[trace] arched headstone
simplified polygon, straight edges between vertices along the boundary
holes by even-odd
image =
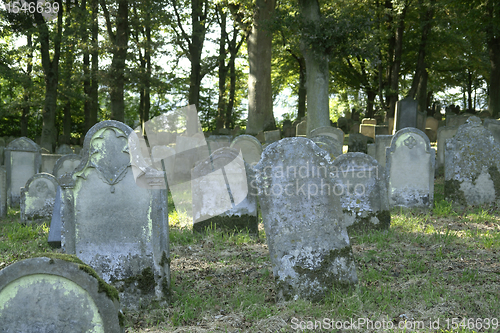
[[[21,190],[20,214],[22,223],[28,223],[41,221],[51,219],[53,209],[58,185],[56,178],[52,175],[47,173],[38,173],[29,179],[26,184]]]
[[[253,136],[249,135],[240,135],[234,139],[231,143],[230,147],[236,149],[240,149],[243,155],[245,162],[252,166],[258,163],[260,159],[262,152],[262,145],[258,139]]]

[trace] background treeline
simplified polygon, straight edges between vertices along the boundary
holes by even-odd
[[[458,104],[470,112],[486,108],[495,119],[500,111],[500,3],[494,0],[338,0],[334,1],[302,0],[190,0],[75,0],[69,1],[55,0],[60,10],[52,15],[37,13],[9,13],[2,7],[0,13],[0,135],[27,136],[37,140],[45,148],[53,150],[56,144],[68,143],[77,144],[92,125],[101,120],[116,119],[135,127],[157,115],[187,104],[196,104],[205,130],[215,132],[239,126],[251,134],[279,126],[273,114],[273,106],[281,96],[292,111],[283,117],[292,120],[315,114],[326,115],[330,119],[349,113],[353,107],[367,117],[392,117],[397,100],[409,96],[419,101],[419,108],[432,113],[439,108],[438,100]],[[20,1],[19,8],[26,2],[36,6],[37,1]]]

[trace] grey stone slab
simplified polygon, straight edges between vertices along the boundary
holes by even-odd
[[[62,155],[73,154],[74,154],[74,152],[72,148],[69,145],[65,144],[61,144],[56,150],[56,154]]]
[[[362,232],[370,230],[385,230],[389,228],[390,224],[390,216],[387,193],[387,181],[383,169],[373,157],[363,153],[348,153],[340,156],[333,161],[331,169],[331,176],[338,181],[335,190],[335,194],[339,195],[344,217],[343,222],[349,234],[355,230]]]
[[[381,167],[385,169],[386,163],[386,148],[390,147],[393,136],[394,135],[377,135],[375,141],[375,158]]]
[[[359,133],[351,133],[349,134],[348,147],[348,151],[351,152],[360,152],[367,153],[367,146],[369,138],[369,137]]]
[[[395,124],[394,128],[393,133],[394,134],[401,129],[409,127],[416,128],[420,129],[421,131],[425,131],[426,113],[418,111],[418,103],[416,100],[409,98],[405,98],[405,99],[398,101],[396,105],[395,118],[394,122]]]
[[[499,189],[500,187],[500,147],[495,140],[493,134],[487,129],[483,127],[480,118],[473,116],[467,120],[466,124],[460,126],[456,134],[453,138],[446,140],[445,151],[445,196],[447,200],[454,201],[463,205],[480,205],[486,203],[497,201],[500,197]]]
[[[4,166],[0,166],[0,217],[5,217],[7,213],[7,183],[6,170]]]
[[[192,170],[193,222],[193,231],[202,232],[207,228],[212,228],[230,232],[239,232],[247,230],[253,234],[258,234],[257,200],[255,195],[250,195],[249,189],[252,169],[244,160],[240,151],[232,148],[220,148],[211,154],[209,158],[195,166]]]
[[[241,150],[245,162],[252,166],[258,163],[261,157],[262,151],[263,150],[262,145],[259,140],[254,137],[250,135],[240,135],[235,138],[231,143],[230,147]]]
[[[327,152],[321,149],[309,139],[297,137],[283,139],[268,146],[263,152],[261,161],[254,168],[256,172],[255,188],[257,189],[274,276],[277,284],[277,297],[281,300],[303,298],[313,300],[320,300],[333,288],[341,288],[357,283],[355,264],[347,232],[342,223],[342,211],[339,197],[333,194],[334,181],[328,175],[331,160]]]
[[[29,178],[40,171],[41,167],[41,158],[40,147],[30,139],[25,137],[24,137],[13,140],[9,143],[5,151],[5,162],[7,174],[7,202],[10,207],[18,207],[20,202],[20,189],[25,185]]]
[[[56,190],[55,200],[53,209],[48,237],[48,242],[52,247],[59,248],[61,247],[62,219],[64,215],[62,211],[63,205],[62,206],[63,200],[62,191],[59,185]]]
[[[334,127],[330,126],[323,126],[312,130],[309,136],[310,138],[313,137],[321,135],[331,136],[343,145],[344,139],[344,132],[339,128]]]
[[[54,258],[40,257],[20,261],[8,266],[0,271],[0,320],[2,332],[21,332],[25,333],[52,332],[95,332],[114,333],[125,332],[121,324],[117,292],[90,274],[89,268],[81,264]]]
[[[388,197],[390,207],[398,206],[409,207],[429,208],[433,206],[434,190],[435,152],[430,146],[430,142],[427,136],[417,128],[409,128],[404,128],[396,133],[391,141],[391,145],[386,151],[386,176],[388,179]]]
[[[77,168],[81,161],[81,156],[76,154],[69,154],[61,157],[57,160],[54,166],[52,173],[58,180],[64,177],[70,177],[71,173]]]
[[[456,126],[444,126],[438,128],[437,137],[437,161],[438,167],[444,166],[445,162],[445,148],[446,140],[454,137],[457,131],[458,131],[458,127]]]
[[[58,184],[56,179],[53,175],[46,173],[38,173],[31,177],[26,184],[21,190],[20,216],[23,223],[30,223],[43,221],[51,219]]]
[[[281,135],[280,130],[274,130],[270,131],[265,131],[264,134],[265,138],[265,142],[268,144],[278,141],[281,139]]]
[[[41,165],[41,172],[43,172],[53,174],[53,171],[58,159],[65,155],[57,154],[42,154],[41,157],[42,164]]]
[[[343,148],[342,144],[333,137],[332,136],[324,135],[319,135],[309,138],[319,147],[324,150],[328,152],[330,157],[332,160],[343,153]]]
[[[131,166],[128,136],[133,130],[124,124],[116,121],[104,121],[93,126],[86,135],[81,156],[82,160],[71,176],[73,182],[63,187],[62,210],[62,228],[61,245],[66,253],[75,254],[83,261],[93,267],[103,279],[123,289],[121,293],[122,304],[127,307],[137,307],[140,297],[161,297],[170,284],[168,233],[168,214],[166,190],[156,190],[141,187],[136,183]],[[138,290],[140,286],[124,282],[142,278],[152,279],[147,290]]]
[[[375,158],[376,158],[376,146],[373,142],[373,144],[367,144],[367,154],[372,157]]]

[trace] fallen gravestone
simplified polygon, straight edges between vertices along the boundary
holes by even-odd
[[[453,138],[446,140],[445,165],[445,196],[448,200],[457,202],[463,205],[480,205],[485,203],[494,202],[500,198],[500,147],[491,132],[482,126],[481,121],[478,117],[472,116],[467,120],[466,124],[460,126],[456,134]]]
[[[25,333],[46,332],[92,332],[115,333],[124,332],[122,315],[119,311],[118,292],[99,278],[93,270],[72,256],[66,256],[58,255],[66,260],[56,258],[42,257],[23,260],[8,266],[0,271],[0,332],[21,332]]]
[[[232,232],[239,232],[247,230],[250,234],[258,234],[257,204],[256,195],[251,195],[249,190],[250,186],[249,180],[254,179],[251,175],[252,169],[243,159],[240,151],[230,148],[221,148],[212,153],[209,158],[196,165],[192,170],[192,187],[193,203],[193,231],[202,232],[207,228],[212,228]]]
[[[268,146],[263,152],[261,161],[254,168],[256,172],[255,186],[258,190],[259,199],[274,276],[277,284],[277,299],[303,299],[320,300],[334,287],[341,288],[357,283],[357,277],[354,260],[346,229],[342,224],[342,211],[339,197],[333,194],[333,183],[328,173],[330,158],[326,152],[318,147],[308,138],[285,138]]]
[[[7,174],[7,202],[10,207],[19,206],[20,200],[20,190],[32,176],[40,171],[41,165],[41,158],[40,147],[30,139],[25,137],[21,137],[9,143],[5,151],[5,162]]]
[[[58,185],[56,178],[52,175],[47,173],[39,173],[30,178],[21,190],[20,214],[21,222],[26,223],[38,222],[51,219],[55,200],[56,192]]]
[[[432,207],[433,203],[434,187],[435,153],[434,149],[430,147],[430,142],[427,136],[423,132],[418,129],[409,127],[410,128],[404,128],[396,133],[391,141],[391,145],[386,152],[387,159],[386,164],[386,176],[388,180],[388,192],[389,206],[416,207],[427,208]]]
[[[253,136],[249,135],[240,135],[233,140],[230,146],[232,148],[241,150],[244,159],[246,163],[247,163],[251,166],[257,164],[260,159],[262,151],[262,145],[258,139]]]
[[[338,180],[338,185],[336,188],[336,192],[340,197],[344,218],[343,222],[349,234],[353,230],[365,231],[368,230],[381,230],[388,229],[390,225],[390,217],[389,206],[387,200],[387,186],[384,171],[379,165],[377,161],[369,155],[361,153],[348,153],[340,156],[333,162],[331,170],[333,178]]]
[[[75,254],[83,261],[93,267],[106,282],[112,283],[121,290],[122,306],[133,308],[147,301],[142,297],[161,297],[166,293],[170,283],[167,199],[166,190],[142,188],[136,184],[131,167],[131,159],[129,153],[128,136],[133,130],[124,124],[116,121],[104,121],[95,125],[87,132],[81,157],[81,162],[71,176],[72,182],[63,186],[60,212],[58,218],[62,221],[61,244],[64,251],[69,254]],[[147,284],[138,282],[148,280]]]

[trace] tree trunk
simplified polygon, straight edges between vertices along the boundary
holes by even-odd
[[[373,118],[374,116],[374,109],[375,99],[377,95],[376,91],[372,88],[371,87],[366,91],[367,97],[367,102],[365,118]]]
[[[306,112],[306,100],[307,96],[306,77],[307,74],[306,71],[305,57],[301,56],[297,58],[299,65],[299,80],[298,103],[298,107],[297,120],[301,120],[305,116]]]
[[[62,32],[62,17],[63,13],[61,0],[57,0],[58,4],[61,9],[58,13],[57,28],[57,32],[54,38],[54,51],[52,61],[50,58],[50,51],[49,32],[45,20],[41,14],[35,11],[34,16],[37,28],[38,28],[42,63],[42,67],[45,75],[45,100],[42,115],[43,124],[42,124],[41,147],[45,148],[52,152],[55,146],[57,135],[57,129],[55,124],[57,101],[59,66],[60,49]]]
[[[219,130],[223,128],[228,122],[225,118],[227,112],[225,103],[226,85],[226,79],[228,68],[225,63],[226,53],[226,41],[227,37],[226,24],[226,14],[219,7],[217,8],[220,20],[219,22],[220,26],[221,32],[219,43],[219,56],[218,73],[219,78],[218,87],[219,88],[218,95],[218,112],[216,124],[216,129]]]
[[[498,118],[500,113],[500,36],[498,33],[498,29],[495,24],[500,17],[500,6],[492,0],[487,2],[488,18],[489,23],[486,30],[487,39],[487,43],[489,51],[490,65],[489,99],[488,100],[488,110],[494,119]]]
[[[239,30],[236,23],[233,23],[233,38],[229,41],[228,46],[230,54],[230,59],[228,65],[230,79],[229,96],[228,103],[226,107],[226,114],[225,121],[226,119],[225,128],[234,128],[234,123],[232,114],[235,101],[236,87],[236,74],[235,61],[238,53],[243,41],[243,37],[239,42],[237,41],[238,35]]]
[[[99,26],[98,19],[98,0],[90,0],[91,9],[92,13],[92,20],[91,29],[92,33],[91,46],[91,59],[92,63],[91,68],[91,72],[90,101],[90,108],[88,118],[86,118],[86,123],[89,129],[95,124],[97,123],[98,117],[99,104],[98,97],[98,87],[99,83],[98,72],[99,61],[98,52],[99,52],[98,37]]]
[[[28,117],[30,113],[31,96],[32,82],[31,76],[32,70],[33,56],[33,52],[32,33],[28,31],[27,38],[28,58],[26,72],[27,75],[26,82],[24,86],[24,105],[22,109],[21,124],[20,122],[21,128],[21,137],[28,137]]]
[[[66,90],[64,95],[63,118],[63,134],[61,139],[58,143],[59,145],[64,144],[70,144],[72,126],[71,113],[71,95],[69,90],[72,85],[72,81],[71,79],[74,59],[73,55],[74,51],[74,29],[72,26],[72,17],[71,8],[73,4],[67,1],[66,4],[66,16],[64,32],[65,37],[68,42],[67,44],[64,65],[65,72],[64,85],[64,90]],[[83,0],[82,6],[86,5],[85,0]]]
[[[204,0],[191,0],[191,6],[192,12],[191,16],[192,26],[192,32],[191,41],[189,45],[189,52],[191,65],[190,80],[190,86],[188,100],[190,105],[192,104],[196,105],[197,109],[199,108],[199,100],[201,81],[203,77],[201,70],[201,57],[205,38],[206,30],[205,21],[208,2]]]
[[[256,134],[261,131],[272,130],[276,128],[273,112],[273,102],[272,97],[271,74],[272,38],[272,32],[266,30],[264,26],[266,21],[272,18],[275,6],[275,0],[256,0],[252,27],[247,40],[249,66],[248,87],[248,117],[246,131],[247,134]]]
[[[314,129],[320,127],[330,125],[329,112],[329,60],[327,54],[321,54],[309,45],[309,41],[303,39],[301,42],[301,49],[304,56],[306,67],[307,106],[307,136]],[[318,0],[299,0],[299,5],[304,22],[309,23],[317,23],[320,19],[321,15]]]
[[[468,68],[467,71],[467,110],[470,112],[474,113],[473,103],[472,100],[473,80],[473,74]]]
[[[394,117],[396,104],[398,100],[399,88],[399,79],[401,63],[403,41],[404,25],[404,21],[407,8],[406,4],[401,14],[398,18],[398,23],[396,31],[394,38],[395,43],[394,48],[394,57],[392,63],[391,71],[389,103],[388,118]]]

